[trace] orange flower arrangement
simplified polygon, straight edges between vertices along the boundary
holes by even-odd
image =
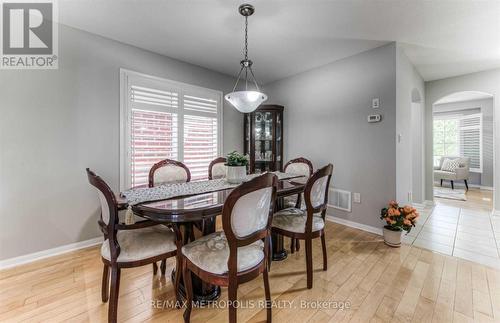
[[[399,231],[404,230],[410,232],[412,227],[414,227],[419,215],[416,209],[412,207],[407,205],[401,208],[396,201],[393,200],[389,202],[388,207],[381,209],[381,219],[386,221],[386,228],[393,231]]]

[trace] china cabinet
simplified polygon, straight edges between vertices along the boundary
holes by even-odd
[[[275,105],[261,105],[256,111],[244,115],[244,152],[249,155],[250,162],[249,169],[250,173],[259,173],[267,171],[275,171],[282,170],[283,162],[283,106]]]

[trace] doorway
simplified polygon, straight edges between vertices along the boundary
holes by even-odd
[[[463,91],[450,94],[434,102],[432,119],[433,137],[433,190],[436,203],[477,210],[491,213],[493,209],[493,136],[494,132],[493,125],[493,95],[486,93],[474,91]]]
[[[492,94],[474,91],[463,91],[446,95],[433,103],[432,120],[433,188],[435,205],[431,213],[412,236],[413,245],[485,264],[500,265],[500,249],[496,242],[500,221],[491,215],[493,209],[494,177],[493,161],[494,151],[493,139],[494,131],[494,99]]]

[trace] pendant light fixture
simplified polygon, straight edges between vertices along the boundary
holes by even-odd
[[[249,113],[255,111],[260,104],[267,100],[267,95],[261,92],[258,85],[254,74],[252,70],[252,66],[253,62],[248,58],[248,17],[252,15],[255,10],[253,6],[249,4],[241,4],[238,11],[241,15],[245,17],[245,32],[244,55],[244,59],[240,62],[241,68],[232,92],[226,95],[225,94],[225,99],[231,103],[236,109],[243,113]],[[245,89],[239,91],[236,89],[243,74],[245,79]],[[248,84],[248,78],[249,76],[255,85],[255,89],[249,91]]]

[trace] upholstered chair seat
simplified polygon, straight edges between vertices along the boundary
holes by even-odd
[[[284,202],[285,208],[295,208],[295,207],[297,203],[297,195],[293,196],[288,196],[284,197]],[[302,198],[301,202],[300,209],[305,211],[306,209],[305,203],[304,202]]]
[[[116,262],[127,262],[143,260],[171,252],[176,250],[176,237],[173,231],[165,226],[161,225],[157,225],[144,228],[128,230],[122,230],[117,232],[117,240],[120,246],[120,252]],[[102,245],[101,250],[102,257],[109,261],[111,261],[109,240],[106,239]]]
[[[434,173],[434,177],[438,179],[452,180],[456,180],[456,173],[442,170],[435,170]]]
[[[288,208],[278,212],[274,214],[272,224],[273,227],[282,229],[287,231],[299,233],[304,233],[305,231],[307,217],[307,213],[303,210],[295,208]],[[312,231],[318,231],[324,228],[325,223],[319,213],[313,216],[312,223]]]
[[[194,264],[205,271],[215,274],[224,274],[228,272],[229,246],[227,239],[224,232],[216,232],[202,237],[182,247],[182,253]],[[241,272],[254,267],[264,260],[264,243],[260,240],[249,245],[238,248],[237,271]]]

